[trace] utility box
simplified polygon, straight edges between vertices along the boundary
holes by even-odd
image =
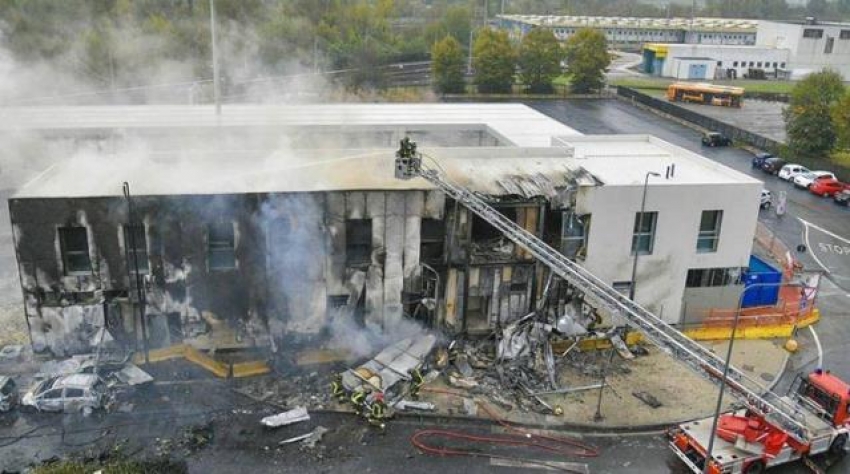
[[[746,291],[742,303],[743,308],[762,306],[772,306],[777,303],[781,286],[779,284],[782,280],[782,272],[769,264],[764,260],[754,255],[750,255],[749,268],[743,273],[743,281]],[[773,284],[773,285],[748,288],[755,284]]]

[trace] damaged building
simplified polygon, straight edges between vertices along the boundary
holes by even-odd
[[[27,319],[34,348],[62,354],[90,351],[96,330],[105,325],[116,339],[153,348],[186,342],[200,348],[219,349],[260,346],[276,350],[347,327],[391,328],[410,320],[451,333],[486,334],[529,313],[544,295],[547,270],[486,222],[420,179],[401,181],[393,177],[393,157],[398,140],[406,135],[419,142],[430,163],[454,182],[487,198],[500,212],[627,294],[633,284],[638,302],[670,322],[693,321],[704,307],[738,297],[740,268],[747,266],[756,223],[761,183],[689,151],[649,136],[585,136],[525,106],[508,104],[336,105],[332,106],[228,107],[218,119],[204,107],[101,107],[19,111],[14,123],[2,123],[3,130],[36,134],[46,140],[74,140],[79,151],[38,176],[8,201]],[[566,285],[546,294],[555,313],[566,312],[574,299]],[[648,182],[644,219],[639,214],[645,176],[651,171],[661,175]],[[641,255],[635,285],[630,272],[635,253]]]

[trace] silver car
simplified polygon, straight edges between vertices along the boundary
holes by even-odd
[[[50,378],[38,383],[25,393],[21,401],[22,405],[32,407],[39,411],[58,412],[64,412],[69,413],[78,412],[86,414],[105,405],[108,399],[108,390],[104,381],[95,374],[74,374]]]

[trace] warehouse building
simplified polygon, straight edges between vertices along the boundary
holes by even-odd
[[[578,30],[584,28],[593,28],[602,31],[613,48],[639,50],[644,43],[677,43],[723,45],[752,45],[756,43],[757,20],[713,18],[645,18],[623,17],[569,16],[534,15],[499,15],[498,20],[499,27],[507,30],[512,38],[519,39],[535,27],[542,27],[551,29],[559,40],[565,41]]]
[[[731,79],[752,77],[785,78],[790,56],[790,49],[762,46],[708,45],[649,43],[644,45],[642,71],[648,74],[685,80],[692,79]]]
[[[17,109],[0,126],[2,133],[38,133],[51,140],[70,136],[99,153],[82,153],[62,161],[25,186],[9,202],[27,320],[35,349],[64,353],[90,350],[97,329],[105,325],[115,338],[138,341],[141,336],[153,348],[183,341],[204,348],[267,346],[279,348],[332,331],[341,320],[364,326],[388,328],[410,318],[455,333],[483,334],[527,314],[545,297],[553,317],[585,309],[564,284],[544,294],[546,270],[485,222],[420,179],[400,181],[393,177],[394,150],[400,137],[412,136],[448,179],[485,197],[501,212],[627,294],[634,286],[637,301],[669,322],[694,321],[706,306],[733,307],[740,291],[740,271],[748,265],[757,216],[760,182],[691,152],[650,136],[585,136],[525,106],[509,104],[349,105],[284,107],[228,106],[220,117],[206,107],[101,107]],[[129,182],[131,197],[124,196],[123,181]],[[634,282],[629,270],[639,257]]]
[[[797,79],[826,68],[834,70],[841,74],[845,81],[850,80],[850,23],[823,21],[811,18],[799,22],[783,21],[759,21],[756,45],[761,48],[772,48],[788,50],[788,61],[791,78]]]

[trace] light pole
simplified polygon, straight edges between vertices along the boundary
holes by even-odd
[[[716,436],[716,432],[726,385],[727,378],[731,362],[731,356],[740,315],[742,310],[743,300],[748,290],[761,287],[769,287],[782,286],[783,282],[770,282],[768,283],[755,283],[744,287],[739,296],[738,303],[735,314],[724,366],[723,374],[722,378],[710,434],[708,447],[703,469],[704,474],[708,474],[709,466],[712,459],[712,453]]]
[[[660,177],[660,173],[652,172],[651,171],[646,173],[643,189],[639,216],[638,231],[642,233],[643,227],[645,206],[649,176]],[[629,299],[634,301],[635,295],[637,266],[640,253],[640,237],[638,237],[637,245],[635,247],[635,254],[631,274],[631,284],[629,290]]]

